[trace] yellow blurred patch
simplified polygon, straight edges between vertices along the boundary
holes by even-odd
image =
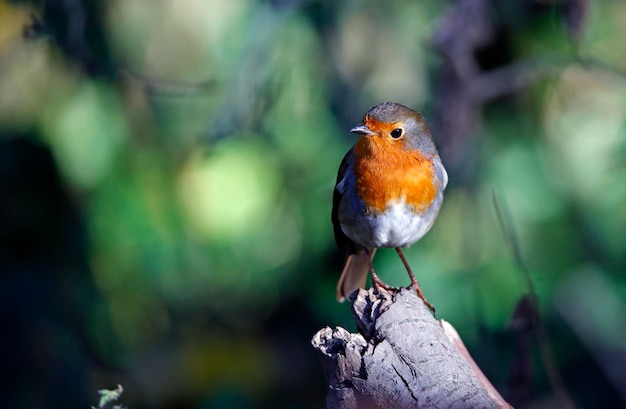
[[[30,21],[31,8],[24,5],[11,4],[10,2],[0,0],[0,54],[2,54],[10,48],[14,41],[18,40],[22,35],[23,29]]]
[[[192,231],[205,238],[242,237],[259,228],[272,209],[277,192],[277,188],[280,177],[276,164],[271,155],[260,147],[253,147],[249,144],[228,142],[221,145],[209,157],[199,153],[190,158],[180,175],[179,190],[181,200]]]

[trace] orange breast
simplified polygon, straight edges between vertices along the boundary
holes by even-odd
[[[415,150],[405,150],[401,141],[375,135],[367,137],[361,137],[355,146],[355,174],[357,181],[357,189],[359,197],[365,202],[368,212],[375,213],[384,211],[387,204],[391,201],[404,199],[406,204],[414,206],[415,210],[423,211],[434,201],[437,191],[439,182],[435,181],[433,168],[431,160]]]

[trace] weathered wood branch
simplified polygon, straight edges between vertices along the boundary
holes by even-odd
[[[443,320],[437,321],[429,310],[413,291],[405,289],[393,293],[382,290],[378,292],[371,289],[357,291],[350,296],[353,315],[360,333],[353,334],[340,327],[333,329],[326,327],[317,332],[311,343],[322,355],[322,359],[328,382],[327,408],[331,409],[382,408],[510,408],[482,373],[469,354],[453,327]]]

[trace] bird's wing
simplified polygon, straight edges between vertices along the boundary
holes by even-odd
[[[435,168],[435,172],[441,183],[442,190],[443,189],[445,189],[448,183],[448,175],[441,161],[435,161],[434,164]]]
[[[337,298],[341,303],[350,293],[359,288],[363,288],[365,285],[369,265],[364,247],[357,244],[347,237],[341,228],[338,214],[339,210],[339,205],[345,193],[345,180],[348,170],[352,165],[354,161],[354,152],[351,148],[344,157],[339,168],[336,184],[333,195],[333,204],[331,216],[334,229],[335,240],[338,246],[346,248],[346,258],[343,270],[337,284]],[[373,257],[375,249],[370,249],[370,257]]]
[[[344,157],[340,165],[334,190],[333,195],[331,218],[333,224],[335,240],[338,247],[346,247],[351,241],[343,232],[341,228],[338,214],[339,210],[339,205],[343,197],[345,180],[348,169],[352,164],[354,160],[354,154],[353,149],[350,149]]]

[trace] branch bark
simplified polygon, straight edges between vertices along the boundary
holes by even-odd
[[[396,292],[370,290],[354,292],[350,297],[353,315],[360,333],[354,334],[340,327],[320,329],[313,338],[312,344],[321,354],[328,382],[327,408],[332,409],[423,408],[512,408],[502,398],[482,373],[469,354],[453,327],[443,320],[437,321],[429,310],[413,291],[402,289]]]

